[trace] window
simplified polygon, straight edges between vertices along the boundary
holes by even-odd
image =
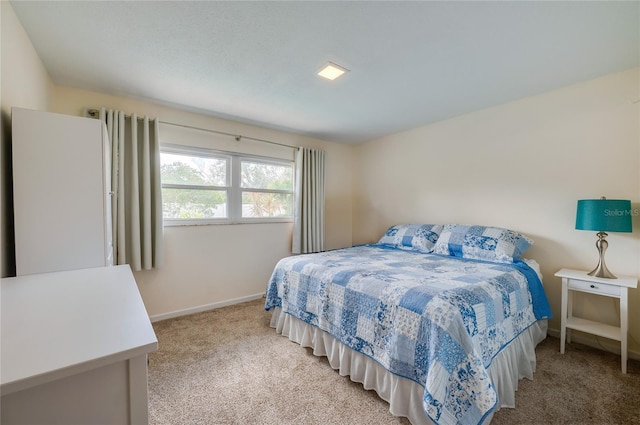
[[[286,217],[293,217],[293,169],[291,164],[245,159],[240,158],[241,176],[242,210],[241,214],[242,218]]]
[[[293,165],[292,161],[216,152],[210,150],[171,145],[161,147],[161,172],[164,220],[167,225],[256,222],[291,221],[293,212]]]

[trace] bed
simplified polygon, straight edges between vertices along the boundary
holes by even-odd
[[[489,423],[495,411],[502,407],[515,407],[515,392],[519,379],[526,377],[532,379],[535,368],[535,346],[546,337],[547,321],[551,315],[537,262],[522,258],[522,253],[534,242],[520,233],[505,228],[454,224],[403,224],[390,227],[377,243],[312,254],[287,257],[277,263],[267,287],[265,309],[272,312],[271,325],[279,333],[304,346],[313,348],[314,355],[327,356],[331,366],[341,374],[374,390],[389,403],[391,414],[407,417],[412,424],[474,424]]]

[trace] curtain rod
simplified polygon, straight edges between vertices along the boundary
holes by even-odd
[[[164,121],[159,120],[159,123],[163,124],[191,129],[229,136],[234,138],[238,143],[241,139],[245,139],[265,143],[276,145],[293,149],[299,149],[299,147],[289,145],[258,138],[246,136],[215,130],[187,125],[175,123]],[[87,109],[87,113],[92,117],[98,117],[100,110],[93,108],[91,109]],[[132,115],[125,115],[125,117],[130,118]]]

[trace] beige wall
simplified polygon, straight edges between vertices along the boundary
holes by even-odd
[[[0,179],[0,245],[1,253],[0,276],[4,277],[14,275],[13,231],[12,227],[13,221],[11,194],[11,160],[10,156],[11,148],[11,108],[15,106],[33,109],[47,110],[50,105],[51,92],[53,85],[41,61],[17,17],[12,7],[8,1],[0,1],[1,28],[0,32],[1,58],[0,84],[1,88],[0,101],[1,110],[0,127],[0,166],[1,170]]]
[[[167,317],[176,312],[191,311],[262,295],[274,266],[278,260],[290,254],[292,223],[252,224],[165,227],[165,265],[159,270],[138,272],[135,276],[150,315],[155,318]],[[163,121],[210,129],[272,141],[293,146],[305,146],[323,149],[327,152],[326,211],[326,248],[332,249],[351,245],[351,157],[352,147],[226,120],[218,119],[134,99],[112,96],[67,87],[55,86],[52,111],[62,113],[79,115],[84,107],[98,107],[103,106],[156,117]],[[293,159],[293,150],[243,139],[239,143],[230,137],[161,124],[160,141]]]
[[[523,232],[535,240],[535,244],[525,255],[540,262],[554,315],[549,327],[558,331],[560,325],[560,280],[552,275],[560,268],[592,269],[597,264],[596,233],[574,230],[576,200],[601,197],[630,199],[636,212],[640,211],[640,152],[639,105],[630,102],[639,98],[639,69],[634,69],[496,107],[484,110],[359,145],[354,151],[354,244],[376,241],[389,225],[402,222],[443,223],[456,222],[507,227]],[[634,232],[630,234],[610,234],[607,264],[614,273],[638,276],[640,255],[640,216],[633,217]],[[611,298],[579,297],[575,305],[576,312],[614,324],[618,309]],[[634,350],[640,350],[640,289],[630,291],[631,345]]]

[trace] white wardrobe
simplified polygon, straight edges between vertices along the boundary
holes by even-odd
[[[111,222],[111,190],[109,140],[105,126],[100,120],[17,108],[12,108],[12,159],[13,171],[16,272],[18,276],[49,272],[113,265]]]

